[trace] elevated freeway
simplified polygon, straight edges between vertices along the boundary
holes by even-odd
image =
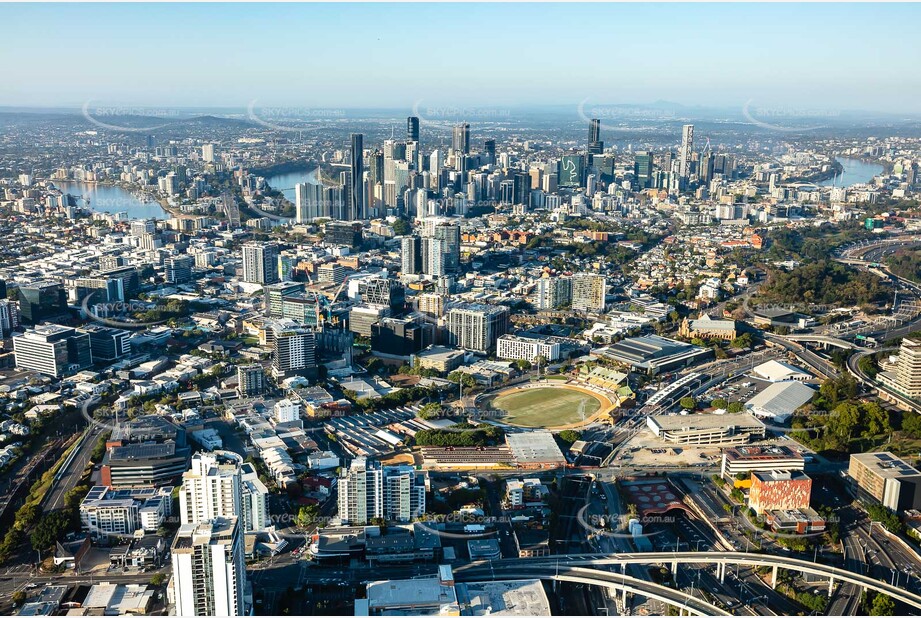
[[[723,616],[731,614],[689,593],[624,574],[563,564],[528,564],[517,567],[496,569],[491,565],[473,565],[465,569],[461,568],[455,569],[455,578],[460,581],[480,581],[484,579],[538,579],[578,583],[608,588],[616,591],[622,595],[626,605],[626,594],[637,594],[664,602],[690,614],[705,616]]]
[[[477,562],[456,568],[460,570],[483,567],[496,569],[504,572],[525,565],[532,566],[545,565],[554,569],[566,565],[595,567],[602,569],[606,567],[636,564],[670,564],[674,572],[679,564],[709,563],[717,565],[718,576],[724,579],[727,565],[740,565],[756,567],[768,566],[774,570],[772,582],[776,583],[776,576],[779,569],[784,569],[825,578],[829,580],[829,591],[833,590],[834,584],[844,582],[855,585],[863,589],[885,594],[921,611],[921,595],[909,591],[901,587],[841,568],[786,556],[740,552],[717,551],[687,552],[655,552],[616,554],[567,554],[539,558],[498,560],[491,563]]]

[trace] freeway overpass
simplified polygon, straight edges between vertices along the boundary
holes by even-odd
[[[825,335],[811,334],[797,334],[793,335],[776,335],[790,341],[799,342],[803,342],[820,343],[844,349],[865,349],[860,346],[848,341],[843,340],[838,338]]]
[[[455,568],[455,572],[482,567],[495,569],[503,574],[519,566],[547,566],[553,569],[561,568],[565,565],[598,567],[623,566],[629,564],[670,564],[675,572],[679,564],[716,564],[719,578],[725,577],[727,565],[740,565],[756,567],[767,566],[773,569],[775,584],[778,568],[828,578],[830,593],[835,582],[844,582],[887,595],[921,611],[921,595],[870,577],[840,568],[790,557],[742,552],[714,551],[700,552],[654,552],[619,554],[564,554],[540,558],[518,559],[506,559],[489,562],[476,562]]]
[[[697,597],[679,590],[629,576],[625,574],[561,564],[557,565],[544,564],[542,565],[525,565],[520,567],[495,569],[490,565],[476,565],[462,572],[455,570],[456,579],[462,581],[481,581],[485,578],[506,580],[513,579],[538,579],[578,583],[608,588],[623,594],[622,601],[626,605],[626,594],[631,593],[658,600],[676,607],[684,613],[705,616],[725,616],[731,614]]]
[[[850,373],[861,383],[871,389],[875,390],[881,399],[895,403],[899,407],[904,410],[911,410],[921,414],[921,404],[899,393],[871,378],[862,371],[859,366],[859,362],[861,358],[873,353],[898,350],[899,348],[893,347],[870,351],[860,351],[850,356],[847,361],[847,367]]]

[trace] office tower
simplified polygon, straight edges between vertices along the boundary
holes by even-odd
[[[577,310],[599,312],[603,312],[605,307],[606,283],[606,278],[602,275],[587,273],[577,273],[572,276],[572,298],[571,303],[572,309]]]
[[[320,283],[332,283],[339,284],[345,281],[347,275],[345,267],[335,262],[331,262],[323,264],[317,268],[317,278]]]
[[[568,277],[557,277],[553,278],[542,278],[538,280],[538,308],[543,309],[556,309],[570,304],[572,299],[572,280]]]
[[[323,206],[323,187],[320,183],[299,183],[295,185],[295,219],[296,223],[306,223],[318,218],[325,216]]]
[[[325,244],[343,246],[354,248],[358,247],[361,243],[362,236],[361,231],[361,224],[352,222],[338,221],[331,221],[326,223],[323,227],[325,235],[324,240]]]
[[[314,331],[289,321],[271,324],[273,343],[272,369],[273,377],[281,379],[298,375],[308,377],[316,372],[316,341]]]
[[[369,180],[372,186],[383,184],[385,179],[384,163],[385,159],[382,150],[376,150],[371,152],[368,159],[368,166]]]
[[[21,322],[18,304],[4,297],[0,297],[0,338],[8,337],[11,333],[19,327]]]
[[[351,138],[350,167],[349,204],[348,220],[352,221],[364,219],[366,215],[365,206],[365,194],[363,181],[364,177],[363,160],[363,135],[358,133],[352,133]]]
[[[165,282],[173,284],[178,284],[187,283],[192,280],[192,267],[195,259],[189,255],[168,257],[164,262],[165,278]]]
[[[266,381],[263,366],[257,363],[251,364],[237,365],[237,371],[238,389],[242,397],[252,397],[264,393],[266,386]]]
[[[214,144],[204,144],[202,147],[202,158],[204,162],[214,162],[215,158],[215,148]]]
[[[679,153],[678,166],[678,173],[679,177],[686,180],[690,176],[691,170],[691,160],[693,148],[693,141],[694,125],[684,125],[682,131],[682,141]]]
[[[171,547],[173,583],[175,594],[175,610],[177,616],[239,616],[247,613],[244,603],[244,593],[246,577],[242,528],[237,516],[181,525]]]
[[[921,399],[921,340],[905,337],[902,341],[894,368],[879,373],[877,379],[884,385],[896,391],[909,398],[916,399]]]
[[[531,175],[523,172],[517,172],[513,178],[513,204],[527,204],[529,200],[531,185]]]
[[[279,281],[278,268],[278,260],[279,250],[277,245],[273,243],[250,242],[243,245],[243,281],[248,283],[271,284]]]
[[[447,271],[445,261],[446,255],[446,245],[445,241],[439,238],[429,237],[423,237],[421,240],[422,272],[427,275],[438,277],[445,275]]]
[[[17,290],[19,308],[23,323],[32,325],[47,319],[58,316],[66,312],[67,308],[66,293],[61,282],[45,281],[40,281],[34,283],[20,285]]]
[[[285,281],[273,284],[264,287],[264,310],[267,316],[273,318],[278,318],[283,317],[283,301],[285,298],[301,294],[305,291],[305,284],[301,282]]]
[[[484,143],[484,149],[486,154],[487,162],[491,165],[496,165],[496,141],[493,139],[487,139]]]
[[[388,279],[376,277],[361,282],[360,286],[361,292],[361,300],[365,303],[370,305],[383,306],[389,308],[393,314],[398,314],[402,312],[405,302],[405,289],[401,283],[394,279]]]
[[[446,315],[446,326],[448,343],[454,346],[485,354],[489,353],[495,349],[497,339],[508,331],[508,309],[502,306],[479,304],[465,304],[451,308]]]
[[[420,118],[413,116],[407,117],[407,140],[413,142],[420,142]]]
[[[470,150],[470,125],[465,122],[454,126],[452,136],[452,149],[456,157],[469,154]]]
[[[115,361],[131,353],[130,337],[131,333],[125,330],[108,327],[96,324],[90,324],[78,330],[88,334],[93,361]]]
[[[921,508],[921,474],[913,467],[890,452],[870,452],[850,455],[848,471],[848,482],[853,494],[865,502],[881,504],[897,514]]]
[[[93,363],[89,334],[72,328],[45,323],[12,338],[15,357],[16,368],[29,369],[57,378],[71,371],[77,371],[90,367]]]
[[[417,236],[404,236],[401,241],[401,271],[403,275],[409,275],[422,274],[422,256],[421,239]]]
[[[588,147],[588,154],[599,155],[603,153],[604,147],[603,143],[600,138],[601,124],[600,119],[591,119],[590,121]]]
[[[564,155],[561,159],[559,164],[558,181],[558,187],[573,188],[581,187],[584,167],[584,156],[580,154],[574,154],[570,155]]]
[[[648,151],[638,151],[634,158],[634,174],[636,181],[636,187],[640,190],[652,187],[653,179],[653,157]]]
[[[712,152],[706,151],[700,158],[698,165],[698,175],[701,182],[705,184],[710,182],[712,180],[714,172],[715,158]]]

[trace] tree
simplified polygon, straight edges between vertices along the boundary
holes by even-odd
[[[527,371],[531,369],[531,364],[529,360],[523,359],[519,359],[515,361],[514,360],[514,364],[518,370],[522,372]]]
[[[895,613],[895,603],[887,594],[877,593],[873,600],[869,614],[872,616],[893,616]]]
[[[733,339],[730,345],[735,349],[740,349],[751,348],[754,342],[753,338],[751,333],[746,332]]]
[[[161,573],[157,573],[151,578],[150,585],[155,586],[159,586],[163,585],[166,581],[166,575]]]
[[[903,415],[901,430],[913,438],[921,438],[921,414],[910,412],[906,412],[904,416]]]
[[[738,401],[728,402],[727,411],[730,413],[739,413],[744,410],[744,406],[742,402]]]
[[[69,514],[63,511],[54,511],[45,515],[35,527],[30,537],[33,548],[40,551],[50,548],[71,526],[71,518]]]
[[[711,406],[718,409],[726,409],[728,405],[728,401],[723,398],[716,398],[711,401]]]
[[[15,607],[24,604],[28,598],[26,592],[23,590],[16,590],[12,595],[11,599]]]
[[[442,416],[443,409],[440,403],[435,402],[424,405],[419,411],[418,414],[419,418],[426,420]]]
[[[691,411],[697,409],[697,402],[695,398],[690,396],[680,398],[680,406],[684,409]]]
[[[564,430],[559,433],[558,436],[562,441],[567,443],[572,444],[581,439],[581,432],[573,430]]]
[[[296,525],[302,528],[306,528],[315,523],[319,515],[319,508],[315,505],[307,505],[300,508],[296,517]]]

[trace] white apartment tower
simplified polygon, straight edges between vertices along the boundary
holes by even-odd
[[[243,537],[237,516],[194,523],[182,524],[171,546],[172,569],[175,598],[175,616],[234,616],[245,615],[244,594],[246,575],[244,560]]]

